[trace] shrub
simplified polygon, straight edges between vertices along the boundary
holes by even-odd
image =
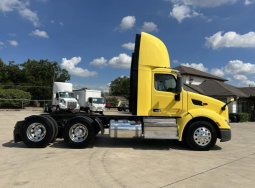
[[[20,100],[1,100],[2,99],[29,99],[23,101],[23,105],[24,107],[28,105],[31,98],[31,97],[30,93],[21,90],[15,89],[0,89],[0,103],[0,108],[21,108],[22,106],[22,101]]]
[[[235,115],[237,118],[237,122],[245,122],[253,120],[252,119],[251,114],[249,113],[235,113],[230,115]]]

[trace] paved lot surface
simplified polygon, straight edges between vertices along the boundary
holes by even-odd
[[[0,111],[0,188],[11,187],[78,187],[95,188],[105,187],[109,188],[116,187],[142,187],[146,188],[165,187],[249,187],[255,187],[255,123],[248,123],[232,124],[232,141],[222,143],[218,141],[216,146],[211,151],[205,152],[192,151],[180,142],[173,140],[154,140],[110,139],[107,135],[98,135],[91,146],[86,149],[71,149],[66,146],[63,140],[59,140],[54,144],[42,149],[32,149],[28,148],[22,143],[14,144],[12,140],[12,133],[15,122],[21,120],[25,117],[34,114],[39,114],[39,111]]]

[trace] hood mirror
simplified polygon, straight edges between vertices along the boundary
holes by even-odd
[[[178,75],[177,77],[176,86],[176,93],[180,93],[182,90],[182,77]]]

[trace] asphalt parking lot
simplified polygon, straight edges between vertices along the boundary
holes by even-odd
[[[21,111],[0,111],[0,188],[11,187],[77,187],[96,188],[105,187],[109,188],[116,187],[140,187],[144,188],[169,187],[254,187],[255,161],[255,123],[237,123],[231,124],[232,130],[232,141],[220,143],[218,139],[216,146],[211,151],[201,152],[191,150],[180,142],[173,140],[152,140],[112,139],[107,136],[107,130],[105,135],[99,134],[89,148],[85,149],[69,149],[61,138],[55,143],[46,148],[38,149],[33,149],[27,148],[23,143],[13,144],[13,128],[16,121],[24,119],[24,117],[34,114],[40,114],[40,111],[23,110]]]

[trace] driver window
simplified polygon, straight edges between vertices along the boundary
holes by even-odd
[[[155,89],[159,91],[171,92],[175,92],[176,90],[176,80],[174,76],[169,74],[155,74]]]

